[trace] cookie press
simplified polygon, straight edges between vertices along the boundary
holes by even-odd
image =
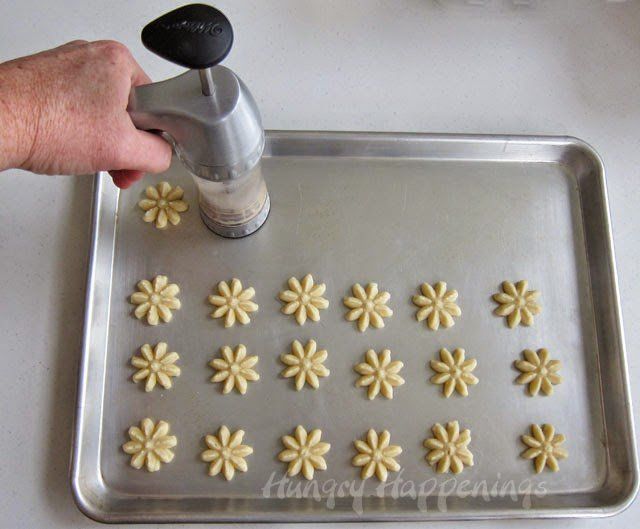
[[[233,42],[233,31],[230,23],[223,13],[208,5],[192,4],[174,10],[154,20],[143,29],[141,37],[145,47],[162,58],[189,69],[178,77],[134,88],[130,96],[128,111],[137,128],[159,132],[173,147],[174,151],[193,177],[199,191],[200,216],[209,229],[223,237],[240,238],[255,232],[267,220],[270,202],[260,163],[265,141],[260,115],[255,102],[245,85],[231,70],[219,64],[228,54]]]

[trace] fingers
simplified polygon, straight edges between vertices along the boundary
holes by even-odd
[[[132,170],[114,170],[109,172],[115,185],[122,189],[126,189],[134,183],[139,180],[146,174],[142,171]]]
[[[169,168],[171,162],[172,150],[170,145],[166,141],[156,134],[135,129],[132,125],[130,131],[122,138],[120,146],[120,153],[118,157],[116,168],[121,169],[135,170],[153,173],[159,173],[165,171]]]

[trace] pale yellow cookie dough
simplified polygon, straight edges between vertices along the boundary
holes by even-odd
[[[353,296],[348,296],[343,299],[344,304],[349,310],[344,317],[349,321],[353,321],[357,320],[357,325],[360,332],[364,332],[370,325],[376,328],[381,328],[385,326],[383,318],[390,318],[393,314],[392,309],[387,306],[390,296],[388,292],[379,292],[377,283],[369,283],[365,289],[360,284],[356,283],[352,288],[352,292]]]
[[[352,464],[357,467],[362,467],[361,472],[361,479],[367,479],[375,474],[379,481],[386,482],[388,475],[388,471],[398,472],[402,466],[394,459],[402,453],[402,448],[397,445],[390,445],[390,433],[386,430],[382,431],[379,435],[371,428],[363,441],[359,439],[354,441],[354,445],[358,453],[352,460]]]
[[[152,281],[142,280],[137,284],[138,291],[131,295],[130,300],[131,304],[137,305],[134,311],[135,317],[139,319],[146,318],[148,324],[155,326],[162,320],[164,322],[169,322],[173,319],[172,310],[177,310],[181,308],[181,301],[176,297],[180,291],[179,287],[175,284],[169,284],[167,276],[162,275],[158,275]]]
[[[236,470],[242,472],[246,472],[248,468],[245,458],[253,453],[253,448],[242,443],[245,432],[241,429],[231,433],[227,426],[222,425],[219,429],[217,436],[210,434],[205,436],[205,442],[208,448],[201,453],[201,459],[205,462],[210,463],[208,471],[209,476],[216,476],[221,472],[225,479],[229,481],[233,479]]]
[[[150,186],[145,189],[146,198],[139,201],[138,206],[144,211],[143,220],[146,222],[154,222],[157,229],[165,229],[169,223],[176,225],[180,223],[180,213],[187,211],[189,205],[183,199],[184,191],[177,185],[174,189],[168,182],[164,181],[159,183],[154,187]]]
[[[209,295],[208,302],[217,308],[211,314],[212,319],[225,317],[224,324],[225,327],[232,327],[237,320],[244,325],[250,323],[249,313],[257,311],[259,307],[255,302],[251,301],[255,294],[255,290],[252,288],[243,289],[242,282],[238,279],[234,278],[229,285],[223,280],[217,286],[219,295]]]
[[[218,372],[211,378],[211,382],[216,383],[224,383],[222,389],[223,394],[227,394],[235,387],[238,392],[243,395],[247,392],[248,381],[255,381],[259,380],[260,376],[253,368],[258,362],[258,356],[247,356],[247,349],[243,344],[239,344],[236,348],[235,352],[228,346],[223,346],[220,350],[221,358],[214,358],[209,365]]]
[[[326,442],[321,442],[322,431],[318,429],[314,429],[308,433],[303,426],[299,425],[295,428],[294,436],[286,435],[281,439],[285,449],[278,454],[278,459],[283,462],[288,463],[287,474],[292,477],[301,473],[308,480],[313,479],[315,470],[326,470],[327,466],[326,462],[323,456],[330,450],[331,444]]]
[[[291,353],[281,355],[281,360],[287,367],[282,371],[281,375],[286,378],[294,377],[296,390],[301,390],[306,383],[316,390],[319,386],[319,377],[325,377],[329,376],[330,372],[323,364],[328,355],[326,350],[317,351],[317,343],[313,340],[309,340],[304,348],[297,339],[291,344]]]
[[[367,395],[370,400],[374,399],[379,393],[388,399],[393,399],[393,388],[404,384],[405,380],[398,374],[404,364],[400,361],[391,361],[391,351],[385,348],[378,356],[373,349],[369,349],[365,354],[365,361],[354,366],[354,370],[361,375],[356,382],[356,387],[368,387]]]
[[[329,301],[323,297],[326,287],[324,283],[315,284],[311,274],[307,274],[300,283],[296,277],[291,277],[288,282],[289,290],[285,290],[279,293],[279,299],[286,304],[281,308],[283,313],[289,315],[294,314],[295,318],[299,325],[303,325],[308,318],[315,322],[320,321],[320,314],[319,310],[326,309],[329,305]]]
[[[420,287],[421,295],[414,295],[412,301],[419,309],[416,313],[416,319],[420,322],[425,320],[428,327],[432,330],[436,330],[441,326],[447,329],[455,324],[453,317],[459,317],[461,314],[461,310],[457,304],[458,292],[455,290],[447,290],[447,284],[444,282],[439,282],[432,286],[427,283],[422,283]]]
[[[565,441],[565,436],[562,434],[556,434],[553,426],[549,424],[543,424],[541,428],[537,423],[530,426],[531,431],[531,435],[526,434],[520,437],[523,443],[528,448],[520,454],[522,458],[534,460],[535,473],[540,473],[546,467],[556,473],[559,469],[558,460],[568,458],[568,452],[565,448],[561,446]]]
[[[524,360],[517,360],[514,365],[522,374],[515,380],[519,384],[528,385],[528,394],[536,397],[541,389],[544,395],[551,395],[553,392],[553,385],[561,384],[562,380],[561,376],[557,372],[561,367],[560,361],[550,359],[547,349],[542,348],[537,351],[526,349],[522,352]]]
[[[424,441],[424,445],[428,450],[426,457],[426,461],[435,469],[437,473],[446,473],[450,471],[455,474],[462,472],[464,466],[473,466],[473,455],[468,448],[471,438],[470,431],[467,429],[460,431],[458,421],[453,421],[446,424],[446,429],[440,423],[436,423],[432,428],[433,438],[429,438]]]
[[[474,385],[478,383],[478,378],[472,374],[478,362],[474,359],[465,359],[465,350],[457,347],[452,354],[444,347],[440,350],[440,360],[430,360],[431,369],[436,373],[430,379],[432,383],[442,385],[443,393],[446,398],[450,397],[454,391],[465,397],[468,396],[468,385]]]
[[[509,281],[503,281],[502,286],[503,292],[499,293],[493,295],[493,300],[500,305],[494,311],[494,315],[502,317],[506,317],[507,324],[511,329],[520,324],[527,326],[533,325],[534,321],[534,316],[540,313],[542,309],[537,300],[540,296],[540,292],[536,290],[527,290],[528,284],[527,280],[520,280],[515,285]]]
[[[130,465],[136,469],[141,469],[144,465],[149,472],[154,472],[160,470],[162,463],[169,463],[174,459],[174,454],[172,450],[177,444],[176,436],[168,435],[170,426],[167,422],[161,420],[156,424],[151,418],[145,418],[140,423],[140,427],[135,426],[131,426],[128,431],[129,436],[131,440],[122,445],[123,451],[131,456]]]
[[[142,380],[146,380],[145,387],[145,391],[149,392],[153,390],[157,382],[166,389],[170,389],[172,385],[171,377],[176,377],[180,375],[181,371],[179,367],[174,364],[179,359],[179,355],[175,352],[167,353],[168,347],[166,342],[159,342],[153,350],[149,344],[145,344],[140,348],[141,356],[133,356],[131,359],[131,365],[139,370],[133,375],[132,380],[137,383]]]

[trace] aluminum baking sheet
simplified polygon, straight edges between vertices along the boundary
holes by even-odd
[[[72,470],[72,488],[81,511],[101,521],[273,521],[372,520],[590,516],[614,515],[631,502],[636,492],[638,474],[603,166],[596,152],[579,140],[563,137],[423,135],[351,133],[268,132],[264,169],[272,200],[270,219],[259,232],[243,240],[225,240],[210,233],[198,217],[195,186],[178,162],[163,177],[183,187],[192,206],[180,225],[162,232],[143,222],[136,204],[144,187],[158,180],[151,177],[120,195],[104,173],[96,177],[92,247]],[[174,461],[153,474],[132,469],[122,449],[128,427],[146,416],[169,421],[179,441]],[[331,445],[326,472],[318,472],[312,486],[296,478],[283,482],[284,465],[277,460],[281,436],[299,424],[320,428]],[[436,474],[424,461],[423,441],[434,423],[456,419],[471,432],[475,465],[458,476]],[[351,464],[352,442],[371,428],[390,430],[393,442],[402,445],[402,473],[383,488],[373,479],[363,485]],[[216,431],[221,424],[243,429],[255,452],[248,459],[249,471],[230,482],[207,476],[207,465],[199,460],[204,434]],[[164,273],[181,287],[182,308],[171,323],[152,327],[134,319],[128,300],[138,280]],[[130,358],[142,344],[164,341],[181,354],[182,373],[171,390],[146,393],[131,380]],[[389,348],[404,364],[405,385],[397,389],[395,399],[367,401],[364,390],[355,387],[354,365],[368,348]],[[330,374],[317,390],[294,391],[291,380],[281,379],[279,357],[294,339],[313,339],[329,351]],[[442,398],[439,388],[429,383],[428,361],[443,347],[462,347],[479,362],[476,373],[480,380],[467,397]],[[207,364],[222,345],[240,343],[259,356],[260,381],[250,385],[247,395],[222,395]],[[342,300],[354,282],[371,282],[390,292],[394,314],[384,329],[360,333],[344,319]],[[289,277],[310,273],[326,284],[330,304],[319,322],[301,326],[282,314],[277,296]],[[236,277],[255,287],[260,308],[249,325],[224,329],[220,320],[211,320],[207,298],[218,281]],[[433,332],[415,320],[411,297],[420,283],[440,280],[457,289],[463,314],[452,328]],[[530,328],[507,329],[504,320],[494,316],[491,298],[503,280],[524,279],[542,292],[543,311]],[[531,423],[550,422],[566,435],[569,454],[558,473],[533,474],[531,463],[520,458],[520,437]],[[551,397],[528,398],[512,365],[523,349],[546,347],[561,361],[564,380]]]

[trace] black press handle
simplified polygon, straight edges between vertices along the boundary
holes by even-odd
[[[165,59],[184,67],[191,69],[204,69],[214,66],[219,63],[228,55],[233,43],[233,32],[230,22],[223,13],[209,5],[199,4],[191,4],[179,8],[165,14],[151,22],[142,30],[141,38],[144,46],[152,52]]]

